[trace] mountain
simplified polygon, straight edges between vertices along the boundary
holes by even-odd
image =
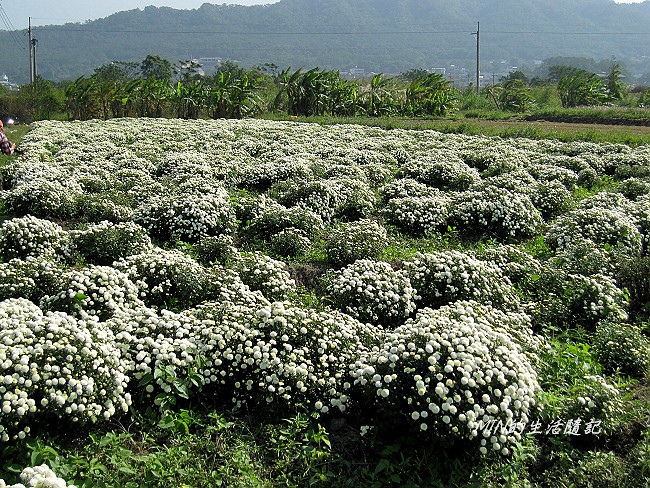
[[[635,4],[617,4],[610,0],[282,0],[272,5],[246,6],[205,4],[194,10],[150,7],[117,13],[106,18],[79,24],[54,25],[34,28],[34,37],[38,39],[37,52],[38,73],[45,78],[55,80],[73,79],[111,61],[141,61],[149,54],[156,54],[174,63],[191,58],[218,58],[235,60],[245,68],[268,62],[282,67],[315,67],[346,70],[356,67],[371,72],[397,73],[415,68],[450,67],[475,69],[476,41],[474,34],[480,21],[480,45],[482,72],[488,76],[516,66],[531,66],[546,58],[564,56],[591,58],[598,60],[615,58],[636,73],[650,73],[650,0]],[[25,31],[0,31],[0,70],[13,81],[24,82],[29,79],[29,56]]]

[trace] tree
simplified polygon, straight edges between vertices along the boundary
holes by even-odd
[[[581,69],[565,67],[562,78],[558,81],[558,90],[563,107],[574,107],[584,105],[600,105],[606,101],[608,97],[608,93],[607,88],[603,80],[593,73]]]
[[[607,90],[609,94],[609,98],[612,100],[623,100],[626,90],[626,86],[621,80],[622,71],[619,64],[615,63],[611,67],[609,71],[606,76],[606,80]]]
[[[156,55],[148,55],[142,62],[140,66],[140,70],[143,78],[147,79],[150,78],[169,82],[173,75],[173,68],[171,62]]]
[[[406,103],[405,110],[408,115],[425,115],[444,116],[455,109],[457,98],[448,80],[446,80],[441,74],[433,73],[424,77],[413,80],[408,87],[406,91]]]
[[[485,92],[486,96],[493,101],[499,110],[515,112],[525,112],[533,108],[535,104],[534,99],[531,94],[531,90],[526,86],[522,80],[515,78],[505,80],[499,84],[486,87]]]

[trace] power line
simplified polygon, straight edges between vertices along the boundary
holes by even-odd
[[[25,50],[25,48],[23,44],[17,36],[16,34],[16,30],[12,23],[10,19],[3,8],[0,2],[0,18],[9,32],[12,39],[20,49]]]

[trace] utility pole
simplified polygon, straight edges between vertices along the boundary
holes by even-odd
[[[476,92],[479,93],[480,89],[480,22],[477,22],[476,41]]]
[[[34,67],[32,53],[33,48],[32,41],[31,17],[29,17],[28,41],[29,45],[29,54],[30,60],[29,58],[30,76],[30,83],[33,84],[35,80],[34,71]]]

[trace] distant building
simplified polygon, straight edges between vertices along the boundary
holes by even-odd
[[[364,76],[365,74],[365,69],[355,67],[349,70],[349,75],[354,76],[352,77],[360,76]]]
[[[19,86],[18,84],[9,82],[7,75],[3,75],[2,79],[0,81],[0,86],[4,87],[6,89],[12,91],[17,91],[19,90]]]

